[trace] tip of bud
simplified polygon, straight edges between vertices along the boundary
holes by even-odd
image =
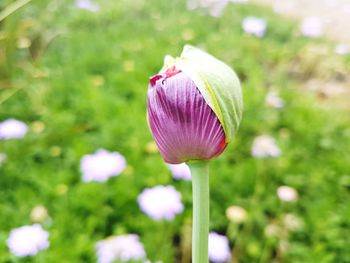
[[[166,79],[174,76],[181,72],[181,70],[176,69],[176,67],[175,66],[171,66],[163,73],[165,74],[157,74],[153,76],[149,79],[151,87],[154,87],[156,83],[158,80],[163,78],[163,81],[166,80]]]
[[[169,78],[176,75],[177,74],[181,72],[181,70],[176,69],[176,67],[174,66],[172,66],[168,68],[165,72],[166,79],[167,78]]]
[[[158,80],[162,78],[163,76],[161,74],[157,74],[153,76],[149,79],[151,87],[155,87],[154,86]]]

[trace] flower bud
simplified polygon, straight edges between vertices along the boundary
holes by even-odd
[[[221,154],[233,137],[238,128],[242,113],[242,96],[239,81],[235,73],[227,65],[208,54],[196,48],[189,46],[185,46],[180,58],[174,59],[168,56],[165,59],[165,64],[160,73],[150,78],[148,93],[147,117],[152,134],[161,154],[166,162],[176,164],[193,160],[208,160]]]

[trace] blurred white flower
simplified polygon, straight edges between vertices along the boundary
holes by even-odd
[[[264,232],[267,237],[274,238],[281,236],[282,229],[279,227],[281,226],[279,226],[274,223],[269,223],[271,224],[267,224],[264,230]]]
[[[112,236],[106,239],[96,242],[96,247],[97,263],[111,263],[117,261],[126,262],[132,260],[140,260],[145,259],[146,255],[143,245],[139,240],[138,235],[134,234],[128,234],[126,235]]]
[[[295,215],[290,213],[287,213],[283,218],[283,223],[286,228],[291,231],[296,231],[300,230],[303,226],[303,223],[301,219]]]
[[[38,223],[33,225],[28,225],[24,226],[11,230],[10,234],[7,240],[7,245],[13,255],[20,257],[36,255],[39,251],[47,249],[49,246],[49,242],[48,238],[49,236],[48,232],[43,229]]]
[[[237,206],[231,206],[227,208],[226,213],[227,218],[232,222],[238,224],[242,223],[246,220],[247,216],[247,214],[246,210],[241,207]]]
[[[323,24],[321,19],[317,17],[307,17],[302,21],[301,28],[301,33],[305,36],[314,38],[318,38],[322,36],[323,34]]]
[[[28,130],[28,129],[27,125],[23,122],[15,119],[8,119],[0,123],[0,140],[15,139],[19,139],[24,137]]]
[[[298,192],[293,188],[289,186],[279,186],[277,190],[277,194],[280,200],[286,202],[292,202],[297,200],[298,198]]]
[[[40,205],[34,207],[31,212],[30,217],[33,222],[40,223],[44,222],[48,217],[48,212],[46,208],[44,206]]]
[[[247,17],[243,20],[242,25],[242,27],[245,32],[249,34],[253,35],[257,37],[262,37],[266,34],[265,33],[267,26],[266,20],[256,17]]]
[[[334,52],[339,55],[345,55],[349,53],[350,53],[350,47],[348,45],[344,44],[337,44],[335,48],[334,47]]]
[[[223,263],[229,261],[231,257],[231,253],[229,245],[229,241],[227,237],[226,236],[220,235],[214,232],[210,232],[209,234],[208,243],[208,252],[210,261],[214,263]]]
[[[169,168],[172,173],[174,179],[183,179],[189,181],[191,181],[191,173],[189,168],[187,164],[186,163],[183,163],[179,164],[167,164]]]
[[[229,1],[230,0],[188,0],[187,2],[187,6],[188,10],[193,10],[198,8],[202,8],[207,9],[210,15],[215,17],[219,17],[222,13]]]
[[[248,2],[250,0],[230,0],[230,2],[237,4],[243,4]]]
[[[286,0],[275,0],[273,4],[273,8],[274,12],[279,13],[287,13],[294,9],[296,4],[294,1]]]
[[[281,151],[277,145],[276,144],[275,140],[271,136],[265,135],[261,135],[259,136],[258,136],[254,139],[253,144],[251,151],[252,156],[256,158],[279,157],[281,153]]]
[[[75,3],[78,8],[87,10],[91,12],[98,12],[100,10],[100,6],[96,3],[90,0],[76,0],[76,2]]]
[[[163,219],[170,220],[174,220],[175,216],[183,211],[183,205],[181,202],[181,194],[172,186],[155,186],[157,187],[149,188],[145,189],[138,197],[138,202],[140,209],[150,217],[155,220],[159,220]]]
[[[99,149],[93,154],[89,154],[82,157],[80,167],[83,174],[82,180],[85,182],[95,181],[100,182],[104,182],[111,177],[119,175],[126,167],[126,161],[124,157],[120,153],[116,152],[109,152],[104,149]]]
[[[265,99],[265,103],[269,106],[275,108],[282,108],[284,105],[285,104],[283,99],[280,97],[276,91],[270,91],[267,95]]]
[[[0,167],[7,159],[7,155],[4,153],[0,153]]]

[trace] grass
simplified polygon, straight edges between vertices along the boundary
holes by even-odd
[[[31,129],[23,140],[0,141],[0,151],[8,154],[8,160],[0,168],[0,262],[95,262],[95,242],[112,234],[139,233],[150,261],[185,262],[189,248],[185,241],[191,231],[191,184],[184,181],[174,181],[159,154],[147,151],[147,146],[152,140],[147,126],[145,114],[148,78],[160,69],[165,54],[179,55],[184,44],[188,43],[204,48],[233,67],[242,81],[245,109],[240,130],[235,140],[220,158],[211,162],[211,230],[231,236],[231,247],[235,247],[234,262],[350,262],[349,242],[350,158],[348,152],[350,145],[349,111],[304,88],[307,81],[314,78],[322,82],[339,79],[349,67],[349,59],[337,57],[328,52],[323,61],[308,49],[319,46],[330,50],[333,44],[324,39],[311,41],[298,35],[298,25],[294,22],[278,17],[266,9],[252,5],[230,5],[220,18],[208,17],[202,10],[188,12],[183,1],[101,1],[101,12],[95,13],[79,10],[69,1],[34,1],[7,18],[0,28],[10,36],[0,42],[2,50],[8,51],[3,67],[0,91],[0,120],[12,117],[25,121]],[[50,233],[50,248],[33,258],[18,259],[10,255],[6,243],[9,231],[13,228],[31,223],[29,215],[32,208],[41,203],[48,209],[52,221],[43,225]],[[185,211],[172,222],[154,222],[140,211],[136,201],[138,195],[145,187],[172,184],[181,192]],[[122,174],[103,183],[82,183],[79,169],[80,157],[100,148],[118,151],[126,157],[129,166]],[[267,133],[275,137],[283,155],[275,159],[255,160],[249,152],[254,136]],[[247,15],[261,16],[269,22],[266,36],[260,39],[244,34],[240,26],[242,19]],[[248,220],[238,231],[238,236],[229,232],[225,209],[234,204],[244,207],[248,212]],[[295,204],[281,204],[276,195],[277,187],[284,184],[297,188],[300,198]],[[287,103],[281,110],[268,108],[264,102],[265,96],[270,89],[277,90]],[[281,222],[286,213],[294,213],[302,222],[303,227],[297,231],[287,231]],[[22,36],[32,40],[32,47],[19,49],[13,47]],[[269,224],[283,228],[278,236],[266,236],[265,231]],[[281,241],[288,249],[281,249]]]

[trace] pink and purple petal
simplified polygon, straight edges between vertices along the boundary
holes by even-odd
[[[173,68],[164,73],[156,75],[150,79],[150,83],[148,91],[148,105],[147,109],[149,125],[154,139],[165,161],[172,164],[176,164],[192,160],[208,160],[220,154],[225,148],[227,144],[225,134],[222,125],[215,114],[205,101],[199,90],[191,79],[184,73]]]

